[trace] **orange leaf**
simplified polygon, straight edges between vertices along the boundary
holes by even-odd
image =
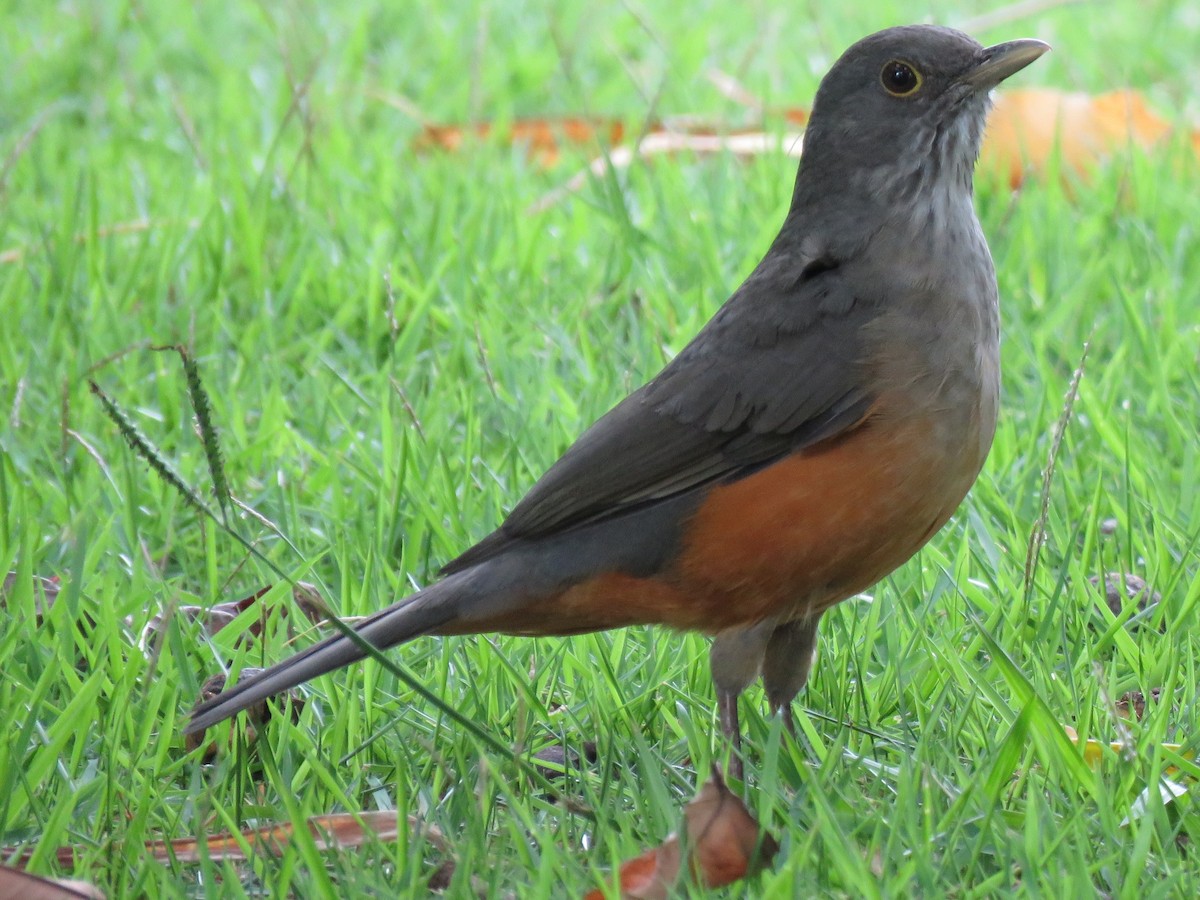
[[[1098,767],[1108,755],[1113,754],[1118,758],[1131,757],[1135,752],[1127,742],[1119,741],[1103,742],[1095,738],[1089,738],[1081,741],[1076,729],[1069,725],[1063,727],[1072,743],[1078,745],[1082,744],[1084,760],[1091,766]],[[1163,749],[1169,752],[1179,754],[1183,752],[1185,745],[1170,743],[1164,743],[1159,745]],[[1165,769],[1166,774],[1171,775],[1178,774],[1178,769],[1172,765]]]
[[[625,126],[620,120],[577,117],[566,117],[557,119],[532,118],[514,120],[503,129],[502,135],[507,143],[526,147],[537,162],[544,166],[552,166],[558,161],[561,145],[591,144],[601,140],[611,146],[619,144],[625,136]],[[468,133],[478,139],[490,138],[496,128],[492,123],[485,122],[466,126],[427,124],[415,144],[418,150],[436,148],[451,151],[460,150]]]
[[[187,839],[149,841],[144,844],[145,850],[155,859],[161,861],[198,862],[204,856],[214,860],[240,861],[248,858],[243,843],[249,846],[249,853],[278,855],[293,840],[294,828],[288,824],[246,830],[240,833],[241,840],[229,833],[222,833],[203,840]],[[398,814],[394,811],[364,811],[311,817],[305,823],[319,849],[346,849],[360,846],[371,840],[388,842],[396,840],[399,824]],[[449,843],[443,833],[434,826],[422,822],[414,816],[408,816],[407,822],[415,839],[422,840],[443,853],[449,852]],[[75,848],[68,846],[56,850],[56,858],[60,866],[71,868],[77,864]],[[0,866],[0,898],[33,896],[25,893],[4,893],[4,868]],[[27,865],[35,851],[30,849],[22,852],[14,860],[19,866]],[[13,848],[4,848],[4,854],[12,860]]]
[[[778,844],[771,835],[763,830],[740,799],[729,791],[718,769],[714,768],[712,775],[683,812],[689,868],[698,882],[705,887],[721,887],[753,874],[769,863],[778,850]],[[666,900],[681,870],[681,850],[679,837],[673,833],[658,847],[648,851],[622,865],[618,881],[622,898],[629,900]],[[586,894],[585,900],[603,900],[604,893],[598,889]]]
[[[999,172],[1016,188],[1029,173],[1043,174],[1054,150],[1058,147],[1065,169],[1084,176],[1098,163],[1127,147],[1149,149],[1161,143],[1172,132],[1172,124],[1149,108],[1141,95],[1129,89],[1098,95],[1049,89],[1026,89],[998,95],[989,123],[980,160],[981,169]],[[563,147],[605,143],[613,149],[588,166],[593,174],[657,154],[685,152],[700,154],[730,152],[740,156],[779,152],[781,142],[769,132],[717,127],[683,117],[651,124],[635,146],[621,143],[627,134],[622,122],[614,119],[566,117],[516,120],[501,128],[501,137],[509,143],[527,146],[532,156],[540,165],[551,166],[559,161]],[[467,135],[489,139],[497,129],[491,122],[468,125],[426,125],[416,144],[416,149],[438,148],[453,152],[461,151]],[[771,113],[792,125],[805,125],[808,114],[804,108],[787,108]],[[587,179],[586,171],[558,192],[532,207],[535,212],[576,189]],[[781,146],[790,152],[798,148],[794,136],[787,136]],[[1200,155],[1200,130],[1191,136]]]
[[[680,866],[680,851],[678,837],[672,833],[664,843],[624,863],[619,870],[618,882],[623,900],[665,900],[669,895],[669,889],[678,877]],[[604,900],[605,893],[598,888],[585,895],[584,900]]]
[[[147,842],[146,849],[155,859],[162,861],[198,862],[204,856],[214,860],[243,860],[247,858],[246,843],[251,853],[278,855],[293,840],[294,828],[290,823],[243,831],[238,837],[226,832],[203,840],[187,839]],[[308,828],[319,849],[343,849],[361,846],[370,840],[393,841],[397,837],[398,817],[395,811],[365,811],[312,817],[306,821]]]
[[[1149,109],[1141,95],[1133,91],[1123,90],[1094,96],[1048,89],[1027,89],[998,96],[988,125],[980,165],[1006,173],[1011,186],[1018,187],[1029,170],[1042,173],[1055,147],[1059,149],[1064,167],[1078,174],[1086,174],[1097,164],[1128,146],[1149,149],[1163,141],[1173,130],[1168,122]]]

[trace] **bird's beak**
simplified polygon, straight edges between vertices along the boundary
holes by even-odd
[[[980,62],[959,78],[959,82],[981,92],[988,91],[1010,76],[1021,70],[1051,49],[1047,43],[1034,39],[1020,39],[992,46],[983,50]]]

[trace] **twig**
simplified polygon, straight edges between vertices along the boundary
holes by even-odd
[[[544,195],[527,208],[527,214],[541,213],[582,189],[591,178],[601,177],[610,169],[627,168],[634,160],[662,154],[689,152],[701,155],[726,152],[739,157],[753,157],[772,152],[781,152],[796,159],[800,156],[802,142],[800,133],[777,135],[761,132],[750,132],[726,135],[696,134],[684,134],[669,132],[656,132],[646,135],[637,145],[617,147],[607,154],[593,160],[588,167],[574,176],[564,184]]]
[[[1091,339],[1090,334],[1083,346],[1082,354],[1064,399],[1064,404],[1055,428],[1046,466],[1043,473],[1041,508],[1029,538],[1024,575],[1024,592],[1026,603],[1030,599],[1040,555],[1040,551],[1045,541],[1052,483],[1058,456],[1067,426],[1071,420],[1085,366]]]
[[[765,107],[762,100],[745,88],[737,78],[721,70],[714,68],[706,71],[706,77],[723,97],[760,114],[765,113]]]

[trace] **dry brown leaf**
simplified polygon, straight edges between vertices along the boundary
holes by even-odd
[[[290,823],[243,831],[238,836],[226,832],[202,840],[188,839],[148,842],[144,847],[155,859],[161,861],[198,862],[204,857],[217,861],[239,861],[247,859],[247,848],[251,854],[280,855],[294,839],[294,829]],[[398,832],[398,814],[393,811],[365,811],[312,817],[307,820],[308,829],[317,846],[322,850],[355,848],[373,840],[388,842],[396,840]],[[441,838],[440,833],[430,829],[425,832],[436,845]]]
[[[1164,141],[1172,131],[1170,123],[1152,111],[1139,93],[1127,90],[1096,95],[1047,89],[1027,89],[998,95],[987,129],[980,165],[1006,174],[1010,185],[1017,187],[1029,173],[1041,174],[1057,147],[1064,168],[1078,175],[1086,175],[1098,164],[1115,154],[1130,147],[1149,149]],[[1200,152],[1200,133],[1192,138]]]
[[[265,699],[248,706],[242,732],[248,742],[252,743],[257,740],[258,729],[271,718],[269,702]],[[225,687],[227,676],[222,673],[210,677],[202,686],[194,708],[219,694]],[[305,704],[304,696],[298,690],[288,690],[284,696],[285,706],[293,722],[297,722]],[[202,731],[185,734],[184,739],[185,748],[189,753],[203,746],[208,729]],[[215,758],[218,752],[218,745],[214,740],[205,745],[202,761],[207,762]],[[253,677],[265,670],[247,666],[240,671],[238,678],[245,679]],[[231,745],[237,741],[236,731],[232,730],[228,734]],[[272,699],[278,700],[278,695],[273,695]]]
[[[58,576],[47,577],[34,575],[32,576],[35,611],[37,623],[41,624],[42,618],[49,607],[53,606],[61,590],[61,584]],[[6,606],[8,596],[15,590],[18,576],[16,572],[8,572],[0,585],[0,608]]]
[[[1087,580],[1103,597],[1103,601],[1114,616],[1120,616],[1128,605],[1136,604],[1138,612],[1144,611],[1160,602],[1162,596],[1150,587],[1144,579],[1132,573],[1110,572],[1103,575],[1103,588],[1100,576],[1092,576]]]
[[[371,840],[388,842],[396,840],[398,831],[398,814],[394,811],[364,811],[311,817],[306,823],[319,849],[349,849],[361,846]],[[239,838],[229,833],[223,833],[201,841],[191,838],[145,842],[144,849],[155,859],[164,863],[173,860],[188,863],[199,862],[203,855],[215,861],[240,861],[248,858]],[[240,835],[252,854],[280,854],[293,839],[294,829],[288,824],[244,830]],[[422,822],[414,816],[407,816],[407,823],[414,838],[426,842],[441,853],[450,853],[450,845],[444,834],[437,827]],[[69,869],[76,865],[75,847],[60,847],[55,854],[58,864]],[[26,865],[32,857],[33,850],[24,850],[15,860],[18,865]],[[27,894],[5,894],[0,888],[0,898],[32,896]],[[4,854],[11,855],[13,850],[7,847]]]
[[[1158,704],[1161,700],[1162,688],[1153,688],[1148,696],[1140,691],[1129,691],[1122,695],[1115,703],[1115,712],[1120,718],[1138,721],[1143,719],[1149,705]]]
[[[86,882],[75,880],[52,879],[32,874],[21,869],[0,865],[0,900],[104,900],[104,894],[96,887]]]
[[[59,576],[49,576],[31,575],[35,627],[42,628],[46,623],[49,614],[57,602],[62,590],[62,585]],[[77,634],[76,640],[86,645],[89,641],[96,627],[96,621],[85,606],[79,609],[74,620],[74,627]],[[7,608],[11,597],[18,588],[18,576],[16,572],[8,572],[0,583],[0,611]],[[83,655],[77,654],[73,664],[78,670],[83,671],[87,668],[87,663]]]
[[[468,137],[478,140],[488,140],[499,134],[505,143],[526,148],[532,158],[541,165],[549,167],[557,163],[563,146],[593,144],[599,140],[613,147],[625,139],[625,125],[620,120],[583,117],[517,119],[503,127],[487,122],[465,126],[426,124],[415,142],[416,150],[440,149],[454,152],[460,150]]]
[[[685,839],[683,847],[677,834],[670,835],[664,843],[623,864],[617,877],[622,899],[627,900],[666,900],[681,871],[683,851],[686,847],[690,871],[700,885],[711,888],[727,885],[757,872],[770,863],[779,848],[774,838],[762,829],[741,800],[729,791],[719,770],[714,767],[711,777],[684,810]],[[584,900],[603,900],[604,892],[598,889],[588,893]]]
[[[560,778],[572,771],[582,769],[582,762],[595,763],[598,758],[597,744],[593,741],[584,740],[582,744],[582,754],[562,744],[552,744],[533,754],[533,760],[537,771],[549,780]]]
[[[274,585],[269,585],[244,598],[207,607],[185,606],[155,616],[143,629],[139,643],[147,653],[171,616],[180,616],[199,623],[208,634],[215,634],[233,622],[238,616],[258,603]],[[325,621],[326,607],[318,591],[313,585],[297,581],[292,588],[293,599],[304,615],[316,624]],[[271,710],[264,699],[248,708],[244,733],[250,742],[257,740],[257,728],[269,720]],[[205,743],[206,731],[184,735],[185,747],[189,753],[204,745],[203,761],[210,761],[219,752],[216,742]],[[247,633],[256,637],[261,635],[269,615],[288,616],[287,606],[277,605],[273,607],[260,606],[258,619],[248,624]],[[203,683],[196,706],[220,693],[226,686],[226,675],[222,673],[211,677]],[[284,699],[293,721],[297,721],[306,701],[298,691],[287,691]],[[263,670],[252,668],[243,668],[238,676],[244,680]],[[232,731],[229,739],[236,740]]]
[[[242,613],[253,606],[272,589],[273,585],[268,585],[245,597],[209,606],[185,605],[155,616],[143,627],[138,644],[147,652],[170,619],[178,615],[189,621],[199,622],[206,633],[212,636],[229,625]],[[293,599],[307,618],[317,625],[326,619],[325,606],[316,587],[304,582],[297,582],[293,588]],[[280,605],[273,607],[261,607],[259,619],[250,623],[246,632],[251,636],[260,637],[269,615],[288,616],[287,606]]]
[[[1126,90],[1097,95],[1051,89],[1026,89],[999,95],[990,118],[980,162],[981,171],[997,171],[1015,188],[1028,176],[1043,174],[1056,148],[1066,171],[1085,177],[1098,163],[1131,146],[1147,150],[1163,142],[1173,130],[1170,123],[1150,109],[1141,94]],[[590,148],[600,142],[612,147],[611,151],[593,160],[585,170],[532,206],[530,212],[540,211],[581,188],[590,176],[600,176],[609,168],[626,168],[633,160],[684,152],[698,154],[730,153],[742,157],[780,151],[798,157],[801,143],[793,133],[781,137],[768,131],[724,129],[710,122],[694,123],[684,119],[651,123],[636,145],[620,144],[627,130],[615,119],[567,117],[560,119],[518,119],[504,127],[499,137],[509,143],[527,146],[536,162],[549,167],[560,161],[567,146]],[[490,122],[471,125],[426,125],[415,146],[419,151],[434,148],[455,152],[462,150],[468,135],[481,139],[497,137],[496,129]],[[758,102],[725,76],[715,76],[722,91],[754,109]],[[774,109],[770,114],[792,125],[805,125],[809,112],[803,108]],[[1200,155],[1200,130],[1191,135],[1194,146]]]

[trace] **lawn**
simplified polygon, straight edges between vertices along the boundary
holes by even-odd
[[[286,580],[309,581],[342,616],[365,615],[435,578],[438,566],[489,532],[574,436],[678,351],[757,262],[787,210],[795,164],[783,154],[663,157],[599,179],[536,213],[530,207],[581,169],[598,151],[574,145],[549,169],[502,140],[473,143],[457,154],[415,151],[422,124],[590,114],[620,117],[635,132],[650,118],[699,113],[735,127],[758,120],[705,77],[719,69],[773,108],[807,105],[826,67],[858,36],[916,19],[967,27],[985,43],[1031,35],[1055,48],[1013,82],[1094,93],[1132,87],[1174,124],[1200,123],[1195,77],[1200,15],[1189,1],[1046,5],[987,24],[988,4],[548,4],[225,3],[17,1],[0,14],[0,571],[16,573],[0,614],[0,843],[37,873],[85,878],[113,897],[273,894],[426,896],[431,878],[449,879],[449,896],[578,897],[673,829],[713,761],[722,761],[705,639],[646,628],[553,641],[494,636],[417,641],[391,654],[404,678],[374,660],[317,680],[296,723],[277,716],[253,746],[221,737],[215,761],[186,751],[180,729],[204,679],[223,670],[275,661],[312,637]],[[1182,138],[1146,153],[1116,145],[1109,162],[1083,176],[1053,162],[1015,192],[995,174],[979,176],[976,203],[996,261],[1003,305],[1003,408],[994,450],[980,480],[951,524],[893,577],[826,615],[815,676],[796,704],[797,740],[783,733],[756,686],[742,702],[750,753],[744,797],[782,846],[773,868],[728,896],[1198,896],[1195,846],[1200,626],[1200,163]],[[404,828],[397,841],[321,853],[305,838],[250,863],[155,861],[144,844],[348,810],[394,810],[442,833],[440,845]],[[207,504],[217,503],[178,345],[186,346],[207,392],[234,507],[220,526],[134,454],[87,384],[92,378]],[[1138,575],[1161,599],[1109,611],[1088,579],[1107,573]],[[272,584],[257,606],[211,638],[181,610],[241,599]],[[597,747],[552,793],[528,771],[536,752]],[[1125,748],[1089,765],[1062,728]],[[1117,706],[1128,692],[1159,693],[1140,720],[1123,718]],[[59,578],[57,602],[43,606],[33,576]],[[1050,480],[1044,478],[1060,417],[1065,426]],[[1026,551],[1044,519],[1045,540],[1032,568]],[[1062,410],[1088,345],[1074,407]]]

